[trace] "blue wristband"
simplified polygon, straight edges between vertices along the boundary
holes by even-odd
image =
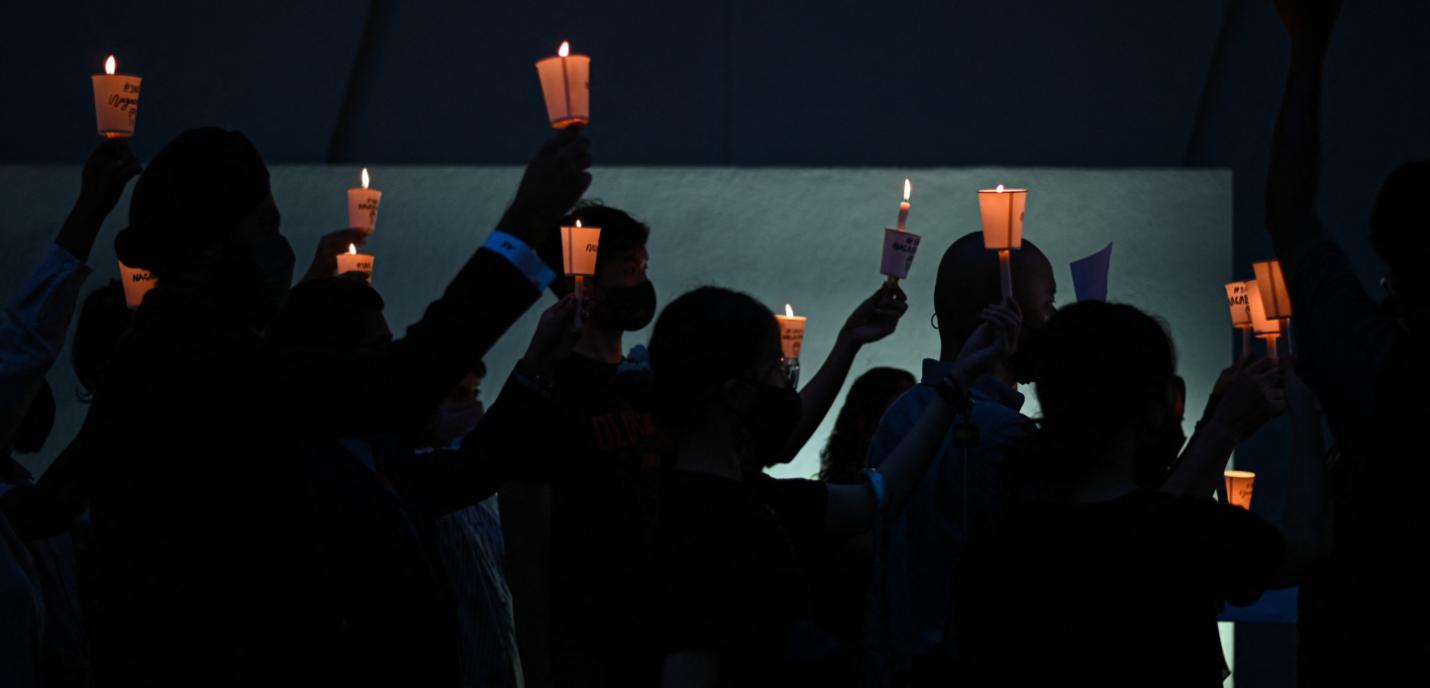
[[[882,513],[887,503],[887,490],[884,476],[875,468],[865,468],[861,472],[865,477],[874,496],[876,504],[877,512]]]
[[[529,246],[514,236],[500,230],[494,230],[483,247],[500,255],[525,275],[539,291],[544,291],[557,276]]]

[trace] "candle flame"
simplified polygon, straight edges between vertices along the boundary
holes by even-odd
[[[105,71],[107,75],[114,75],[116,72],[116,60],[115,58],[111,53],[106,60],[105,65]]]
[[[786,317],[794,317],[793,309],[791,305],[787,303],[785,309]]]
[[[351,255],[356,255],[357,251],[355,245],[356,244],[349,243],[348,254]]]
[[[911,183],[910,179],[906,178],[904,182],[903,199],[906,202],[910,200],[911,188]]]
[[[1005,189],[1004,185],[1002,184],[998,184],[995,190],[998,193],[1003,193]]]
[[[575,223],[575,226],[579,228],[582,227],[582,223],[578,218]]]
[[[563,41],[560,46],[558,50],[558,55],[561,57],[568,57],[570,53],[570,49],[569,42]]]
[[[361,172],[361,176],[362,188],[366,189],[369,188],[370,182],[370,176],[367,168],[363,168]]]

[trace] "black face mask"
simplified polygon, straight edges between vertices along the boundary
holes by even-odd
[[[1138,449],[1133,458],[1133,478],[1140,488],[1157,489],[1164,483],[1171,467],[1177,460],[1186,440],[1181,421],[1169,408],[1160,427],[1143,429],[1143,435],[1138,442]]]
[[[755,399],[739,416],[750,442],[750,453],[745,457],[747,466],[758,470],[768,466],[787,462],[793,457],[788,454],[786,445],[801,420],[803,412],[802,400],[796,391],[790,388],[766,385],[755,385]]]
[[[277,314],[290,288],[295,264],[295,255],[287,239],[282,234],[274,233],[253,246],[231,249],[221,268],[221,283],[227,296],[226,300],[249,324],[261,329]]]
[[[634,285],[605,289],[601,302],[597,305],[596,314],[602,321],[618,328],[623,331],[633,331],[641,329],[648,325],[654,317],[657,303],[656,293],[652,283],[647,280]]]

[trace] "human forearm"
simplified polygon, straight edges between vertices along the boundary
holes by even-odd
[[[1266,186],[1266,221],[1276,252],[1289,279],[1300,257],[1309,246],[1322,237],[1324,231],[1317,218],[1316,206],[1320,173],[1320,116],[1325,46],[1308,40],[1293,41],[1290,67],[1275,128]]]
[[[861,347],[847,337],[842,336],[837,339],[834,348],[816,373],[800,392],[803,411],[800,420],[785,447],[785,457],[792,457],[808,442],[831,409],[849,374],[856,356]]]
[[[1214,418],[1200,427],[1182,452],[1176,468],[1168,477],[1161,488],[1163,492],[1180,495],[1206,496],[1212,494],[1221,483],[1224,470],[1239,441],[1238,434]]]

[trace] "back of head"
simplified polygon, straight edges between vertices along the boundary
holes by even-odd
[[[1378,255],[1388,268],[1398,296],[1423,307],[1430,304],[1430,280],[1420,268],[1430,256],[1430,203],[1425,202],[1430,196],[1430,159],[1403,164],[1392,172],[1380,190],[1371,216],[1371,241]]]
[[[371,336],[375,317],[380,316],[385,306],[381,295],[363,280],[341,276],[306,281],[292,288],[282,309],[270,324],[265,336],[267,345],[285,348],[314,348],[349,353],[360,350]]]
[[[650,228],[621,209],[605,205],[598,201],[584,201],[560,221],[560,226],[573,226],[578,219],[584,226],[601,228],[599,249],[596,264],[596,281],[600,279],[604,268],[614,257],[645,246],[649,238]],[[547,266],[559,275],[563,273],[563,257],[558,227],[553,227],[547,240],[542,242],[538,253]],[[556,296],[563,296],[572,290],[569,280],[556,279],[551,287]]]
[[[131,267],[147,269],[161,278],[196,254],[215,245],[234,232],[241,221],[271,193],[267,164],[247,137],[241,133],[212,127],[187,130],[168,143],[150,162],[133,187],[129,225],[115,239],[118,258]]]
[[[877,367],[869,370],[855,380],[848,393],[838,415],[827,445],[821,454],[822,463],[819,479],[838,484],[851,484],[859,481],[859,471],[863,468],[869,444],[882,416],[892,402],[900,395],[916,384],[915,377],[908,371],[890,367]]]
[[[939,265],[934,292],[934,308],[944,352],[957,352],[980,323],[980,316],[985,307],[1002,301],[999,261],[996,252],[985,249],[981,231],[960,236],[945,252]],[[1036,245],[1025,239],[1020,250],[1012,252],[1011,265],[1013,273],[1015,298],[1022,310],[1026,328],[1040,330],[1050,306],[1043,294],[1051,294],[1054,288],[1051,263]]]
[[[133,317],[125,298],[122,284],[115,279],[89,293],[81,307],[72,344],[73,367],[79,382],[85,390],[85,395],[94,395],[113,357],[120,340],[130,327]]]
[[[1175,352],[1162,323],[1131,305],[1081,301],[1058,311],[1047,323],[1036,391],[1042,414],[1038,448],[1043,450],[1037,460],[1036,475],[1023,477],[1038,482],[1062,482],[1074,479],[1101,458],[1124,428],[1136,425],[1150,402],[1163,400],[1175,377]]]
[[[706,286],[688,292],[667,305],[656,322],[649,347],[657,410],[662,426],[678,430],[707,404],[724,383],[758,367],[767,342],[777,336],[776,323],[769,309],[749,295],[718,287]]]

